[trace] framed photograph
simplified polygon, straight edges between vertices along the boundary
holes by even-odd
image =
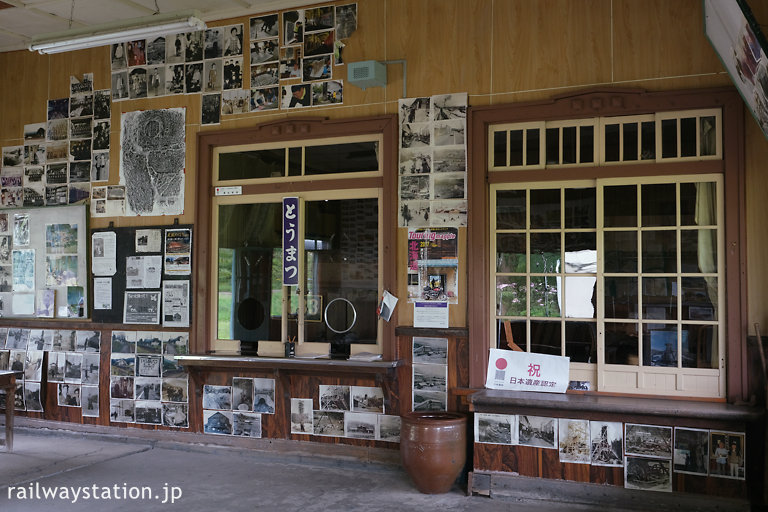
[[[745,433],[716,431],[710,431],[710,476],[743,480],[745,479],[745,455],[746,451],[745,442]]]
[[[696,475],[707,476],[709,467],[709,430],[703,429],[699,429],[675,427],[674,432],[674,451],[673,468],[675,472]]]
[[[672,427],[635,424],[627,423],[625,426],[625,455],[634,455],[670,459],[672,458]]]
[[[671,467],[671,460],[631,456],[627,456],[625,460],[625,469],[624,474],[625,488],[630,489],[648,490],[668,492],[672,492]]]
[[[523,415],[518,415],[518,441],[520,445],[556,449],[558,445],[557,441],[558,429],[558,418],[553,418]]]
[[[623,426],[621,422],[612,422],[590,421],[591,461],[592,465],[600,466],[623,467]]]
[[[475,413],[475,443],[497,444],[512,445],[517,444],[518,427],[516,415],[489,414],[487,413]]]

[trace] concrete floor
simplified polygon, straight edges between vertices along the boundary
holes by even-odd
[[[605,506],[589,506],[547,501],[492,499],[480,496],[467,497],[457,485],[450,493],[439,495],[423,495],[416,490],[398,465],[365,463],[321,457],[295,457],[238,448],[171,442],[77,432],[17,427],[13,453],[0,452],[0,512],[29,511],[153,511],[182,510],[189,512],[222,510],[231,511],[354,511],[358,512],[429,511],[523,511],[530,512],[607,510]],[[43,488],[86,487],[92,490],[95,484],[100,494],[109,487],[114,499],[35,498],[35,492],[44,493]],[[152,498],[133,500],[123,498],[131,487],[151,487]],[[167,493],[176,493],[175,503],[163,502]]]

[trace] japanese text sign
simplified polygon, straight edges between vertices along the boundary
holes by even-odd
[[[283,285],[288,286],[299,285],[299,197],[284,197],[283,203]]]
[[[533,391],[559,393],[565,393],[569,383],[569,357],[565,357],[506,350],[490,349],[486,388],[522,391]]]

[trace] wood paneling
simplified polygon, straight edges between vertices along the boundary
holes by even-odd
[[[768,197],[768,183],[765,165],[768,160],[768,144],[757,123],[751,115],[745,115],[745,148],[746,168],[747,256],[749,281],[747,281],[749,301],[748,322],[748,333],[754,335],[754,324],[759,322],[762,335],[768,334],[768,266],[766,264],[766,254],[768,254],[768,224],[765,220],[766,201]]]

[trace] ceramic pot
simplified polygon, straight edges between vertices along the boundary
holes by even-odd
[[[430,412],[413,412],[402,415],[400,442],[401,461],[405,469],[420,492],[428,494],[447,493],[463,469],[466,461],[466,417],[460,413],[428,411]]]

